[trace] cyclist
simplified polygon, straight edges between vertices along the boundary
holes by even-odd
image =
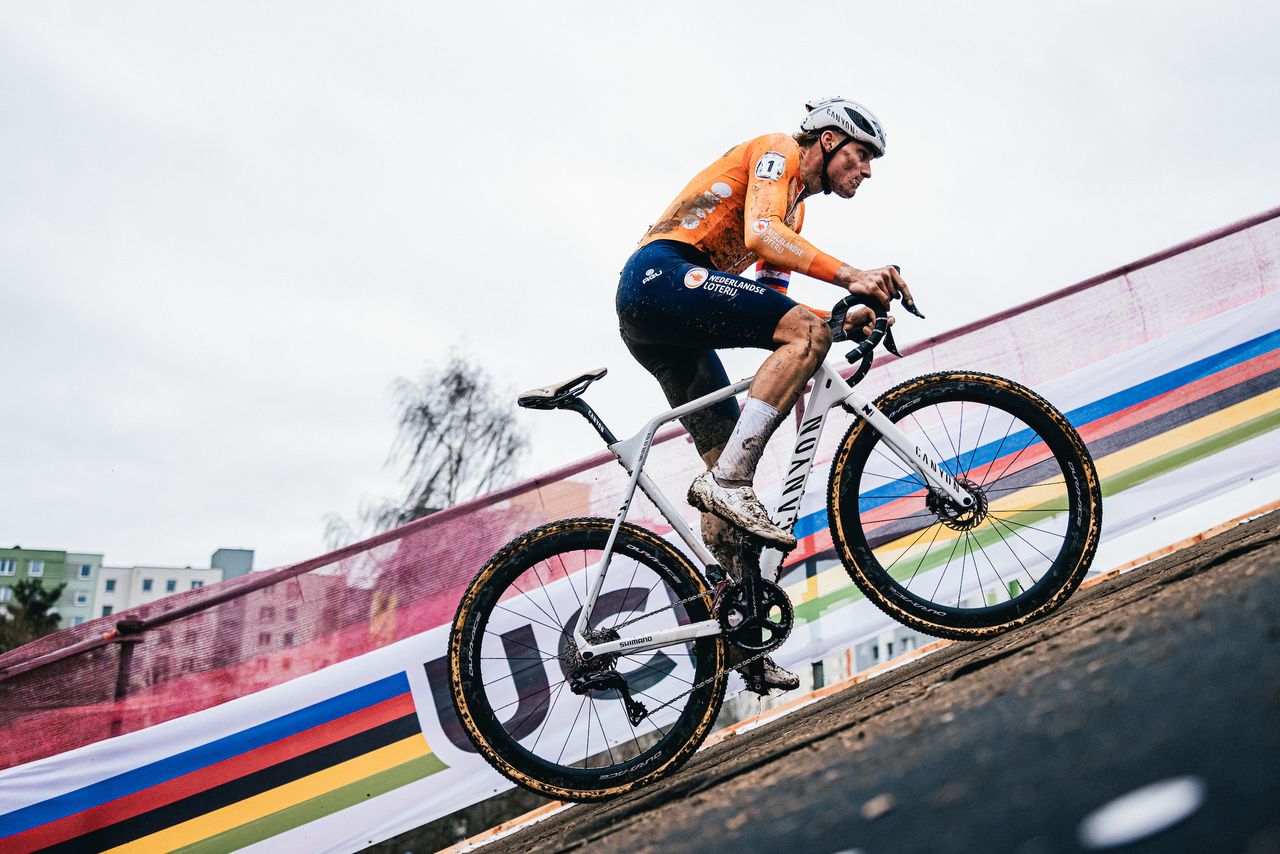
[[[755,376],[741,413],[734,398],[681,418],[707,468],[690,486],[688,501],[702,511],[702,537],[727,574],[737,581],[755,550],[737,529],[789,551],[796,539],[770,519],[751,486],[766,443],[827,354],[832,339],[824,317],[787,297],[790,272],[799,272],[889,305],[893,297],[911,298],[906,285],[894,267],[861,270],[824,253],[799,236],[804,217],[804,200],[819,191],[850,199],[871,173],[871,161],[885,153],[885,134],[871,110],[841,97],[806,102],[807,113],[797,134],[767,134],[739,144],[694,177],[647,232],[622,271],[617,296],[620,333],[631,354],[657,379],[673,408],[729,385],[729,379],[714,349],[748,347],[772,350]],[[765,686],[789,690],[799,686],[799,678],[765,658]],[[869,331],[875,315],[865,307],[849,311],[843,328]],[[755,263],[754,279],[739,275]]]

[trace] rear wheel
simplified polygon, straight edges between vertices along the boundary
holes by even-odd
[[[481,755],[512,781],[548,797],[581,801],[614,797],[673,771],[689,758],[711,730],[725,691],[723,643],[716,635],[645,652],[605,657],[607,661],[584,662],[571,635],[613,525],[612,519],[584,518],[553,523],[526,533],[503,548],[483,568],[462,599],[451,631],[449,653],[451,690],[459,718]],[[623,524],[616,542],[606,579],[593,611],[588,634],[635,636],[711,619],[708,590],[689,562],[668,543],[640,527]],[[645,706],[646,717],[633,724],[620,686],[583,689],[581,683],[612,671],[622,676],[633,700]]]
[[[1043,398],[1009,380],[972,371],[925,375],[886,392],[875,405],[944,471],[978,499],[973,510],[956,508],[893,452],[879,433],[860,419],[847,432],[833,461],[828,496],[833,543],[853,580],[868,598],[896,620],[933,636],[972,640],[1002,632],[1044,616],[1062,604],[1083,580],[1097,547],[1101,521],[1101,491],[1096,470],[1084,444],[1066,419]]]

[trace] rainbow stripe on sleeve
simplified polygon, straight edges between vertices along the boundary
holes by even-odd
[[[431,751],[419,723],[406,674],[402,672],[135,769],[0,816],[0,846],[6,851],[226,851],[244,847],[428,776],[447,768]]]

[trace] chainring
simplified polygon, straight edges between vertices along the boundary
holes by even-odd
[[[717,599],[716,615],[726,640],[743,650],[752,653],[768,653],[782,645],[790,633],[794,620],[794,610],[789,598],[779,585],[757,578],[726,586]]]

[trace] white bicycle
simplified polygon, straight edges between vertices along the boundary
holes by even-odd
[[[482,757],[513,781],[547,797],[583,801],[615,797],[671,773],[690,757],[712,728],[726,690],[729,646],[751,679],[759,679],[761,659],[786,639],[793,621],[792,604],[776,582],[784,554],[764,548],[759,571],[729,584],[705,546],[643,469],[653,437],[663,424],[746,390],[750,378],[656,416],[631,438],[619,441],[580,395],[606,372],[602,368],[520,396],[521,407],[575,410],[587,419],[631,477],[617,518],[577,518],[547,524],[513,539],[488,561],[461,598],[449,640],[449,678],[458,718]],[[848,379],[825,363],[813,377],[774,519],[788,531],[794,526],[827,416],[838,406],[856,415],[832,459],[827,498],[833,548],[862,594],[897,621],[927,634],[956,639],[983,639],[1043,617],[1061,605],[1084,579],[1100,537],[1101,497],[1098,475],[1085,445],[1067,420],[1043,398],[1006,378],[966,371],[934,373],[902,383],[870,403],[855,390],[889,328],[883,307],[871,335],[847,355],[862,366]],[[688,552],[625,519],[637,487],[654,502]],[[836,305],[831,322],[837,341],[844,313],[859,300],[849,296]]]

